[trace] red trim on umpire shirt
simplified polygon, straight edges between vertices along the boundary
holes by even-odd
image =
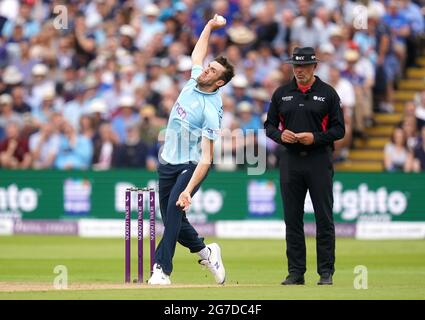
[[[299,90],[303,93],[305,93],[311,88],[311,84],[306,85],[302,85],[298,83],[297,82],[297,86]]]
[[[285,129],[284,120],[283,116],[281,115],[279,115],[280,120],[279,127],[278,129],[282,131]]]
[[[322,122],[321,124],[323,132],[326,132],[327,131],[327,127],[329,118],[329,116],[327,113],[323,119],[322,118]]]

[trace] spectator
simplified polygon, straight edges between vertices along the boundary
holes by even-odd
[[[227,32],[229,43],[232,45],[236,45],[243,54],[247,54],[250,50],[256,39],[256,34],[245,25],[239,20],[234,20],[234,24],[228,28]]]
[[[416,104],[415,114],[417,121],[418,126],[418,130],[422,130],[421,129],[425,124],[425,89],[420,92],[415,94],[414,100],[415,106]]]
[[[235,137],[240,135],[231,132],[226,128],[220,132],[220,138],[215,141],[214,146],[214,158],[213,162],[214,168],[218,171],[233,171],[237,169],[238,160],[236,156],[236,149],[240,146],[236,143],[241,140]],[[243,152],[243,144],[241,144],[240,148]],[[242,138],[243,138],[241,134],[240,136]]]
[[[291,43],[293,24],[295,18],[294,11],[296,10],[287,9],[283,9],[280,15],[280,22],[278,25],[278,33],[274,41],[273,45],[277,55],[283,59],[287,58],[289,54],[289,48],[291,47]]]
[[[161,145],[160,144],[159,139],[161,132],[166,126],[166,120],[161,118],[156,115],[156,111],[153,106],[148,104],[142,107],[140,111],[141,124],[140,125],[140,136],[143,143],[145,143],[148,148],[148,156],[146,162],[146,168],[151,171],[156,170],[158,164],[158,157],[160,150]]]
[[[163,94],[166,89],[173,85],[171,77],[166,74],[163,69],[169,62],[166,60],[162,60],[158,58],[154,58],[149,62],[147,72],[147,76],[149,83],[150,87],[156,92]]]
[[[341,76],[349,81],[353,86],[355,97],[355,104],[353,110],[353,134],[362,138],[366,138],[365,132],[364,132],[367,122],[370,126],[372,114],[372,102],[371,98],[374,74],[368,78],[368,83],[366,80],[365,66],[360,64],[360,55],[357,50],[351,49],[346,51],[344,58],[346,62],[346,67]]]
[[[44,64],[36,64],[32,69],[32,86],[30,95],[29,99],[29,103],[33,111],[39,109],[43,99],[43,95],[47,92],[51,92],[55,90],[55,86],[53,81],[48,78],[49,68]]]
[[[12,88],[21,84],[23,80],[23,76],[19,70],[15,67],[15,66],[11,65],[5,68],[2,76],[2,80],[4,87],[5,88],[2,88],[1,92],[6,93],[10,93]]]
[[[316,16],[323,26],[323,33],[322,38],[324,42],[325,43],[329,42],[330,35],[331,31],[335,28],[336,24],[336,23],[332,21],[331,17],[331,13],[329,9],[324,6],[320,6],[316,11]]]
[[[152,148],[156,145],[160,131],[166,126],[166,121],[156,116],[156,111],[153,105],[146,104],[142,107],[140,111],[140,135],[142,142],[146,144],[150,150]]]
[[[240,139],[236,138],[236,152],[241,152],[242,155],[250,153],[247,150],[258,152],[258,137],[261,129],[263,129],[263,124],[259,115],[254,113],[254,106],[251,102],[243,101],[237,105],[238,119],[239,127],[242,131],[244,139]],[[240,159],[236,159],[238,164],[242,164]],[[241,167],[249,164],[245,161]],[[241,148],[243,148],[243,152],[242,153]]]
[[[222,128],[231,128],[235,127],[236,115],[236,104],[235,100],[233,96],[223,95],[222,99],[223,101],[223,111],[222,124]]]
[[[228,25],[232,25],[234,17],[234,8],[231,2],[223,0],[216,0],[212,2],[211,8],[213,13],[223,16],[226,20]],[[225,32],[226,27],[216,30],[211,37],[211,44],[216,46],[218,52],[223,52],[225,49],[225,37],[226,30]],[[203,24],[207,21],[202,20],[197,23],[199,24]],[[184,25],[186,21],[181,21],[182,25]],[[215,55],[218,53],[216,52],[213,54]],[[205,18],[210,18],[209,16]]]
[[[409,100],[405,102],[404,109],[404,114],[403,112],[404,117],[411,116],[415,117],[416,119],[416,106],[414,101],[410,100]]]
[[[356,42],[364,56],[369,58],[372,63],[375,67],[375,86],[373,87],[374,99],[374,110],[378,112],[393,112],[393,88],[398,66],[393,64],[398,64],[394,60],[394,54],[393,45],[390,28],[385,24],[380,22],[380,11],[375,7],[369,7],[368,12],[367,29],[356,32],[353,38],[354,42]]]
[[[94,28],[99,25],[103,22],[108,20],[113,19],[113,7],[116,3],[116,1],[98,0],[94,0],[96,1],[91,1],[87,7],[86,12],[87,13],[86,18],[86,25],[90,28]]]
[[[164,31],[165,27],[163,23],[157,19],[160,13],[160,10],[157,5],[152,3],[145,6],[143,10],[143,16],[138,19],[141,20],[136,23],[138,27],[140,24],[138,35],[136,39],[136,46],[139,48],[143,48],[147,46],[153,39],[156,34]]]
[[[112,126],[114,130],[117,134],[119,139],[119,142],[122,143],[127,140],[127,127],[137,122],[138,124],[139,118],[135,111],[135,99],[131,96],[122,96],[119,101],[118,106],[119,104],[119,113],[113,118],[112,122]]]
[[[391,137],[391,142],[386,143],[384,150],[384,167],[386,171],[391,172],[401,172],[408,171],[409,165],[409,160],[408,162],[409,155],[407,147],[406,138],[404,131],[400,128],[395,128]]]
[[[231,94],[234,98],[237,104],[238,103],[245,101],[252,102],[252,98],[248,95],[248,89],[249,85],[248,81],[244,75],[242,74],[238,74],[240,75],[237,75],[233,78],[230,86],[227,86],[227,88],[231,87],[232,91],[231,90]]]
[[[406,39],[406,52],[407,50],[406,65],[408,67],[417,67],[416,59],[418,55],[420,46],[420,37],[423,36],[424,30],[424,19],[421,11],[421,7],[417,4],[410,0],[400,0],[400,14],[406,17],[410,27],[411,33]]]
[[[2,34],[7,37],[11,37],[14,29],[18,26],[22,27],[22,31],[24,38],[28,39],[35,36],[40,30],[40,26],[38,22],[31,17],[32,13],[32,6],[24,1],[22,1],[19,7],[18,16],[13,20],[8,20],[3,27]]]
[[[345,114],[346,112],[351,119],[354,112],[354,108],[356,101],[355,93],[353,85],[347,80],[341,77],[341,72],[337,65],[332,64],[330,69],[329,78],[329,83],[334,87],[341,99],[342,106]]]
[[[237,104],[237,110],[239,117],[239,126],[242,130],[245,136],[248,132],[256,132],[263,127],[259,116],[253,113],[254,109],[254,107],[251,102],[244,101]]]
[[[177,22],[185,32],[188,28],[186,27],[191,24],[193,25],[193,23],[190,23],[191,17],[191,13],[195,10],[193,1],[174,1],[173,10],[174,8],[174,15]]]
[[[13,61],[12,63],[22,75],[25,84],[28,85],[31,83],[31,74],[34,66],[40,62],[36,57],[32,56],[30,51],[31,45],[30,47],[30,42],[25,40],[20,42],[19,47],[19,54],[13,57]]]
[[[99,128],[99,138],[95,140],[94,146],[93,163],[93,170],[107,170],[111,168],[112,164],[112,158],[116,147],[118,143],[118,138],[109,122],[103,122]]]
[[[407,116],[403,119],[401,127],[403,130],[406,137],[406,144],[409,151],[411,151],[415,148],[418,143],[418,133],[416,119],[414,116]]]
[[[227,48],[225,55],[229,61],[233,65],[235,66],[235,70],[237,74],[243,74],[244,72],[244,62],[242,53],[239,47],[235,45],[229,45]]]
[[[54,89],[52,88],[47,87],[45,92],[41,93],[41,105],[36,108],[33,108],[32,116],[33,118],[34,124],[36,128],[40,128],[41,126],[47,122],[51,115],[55,112],[54,103],[55,97],[56,95]]]
[[[0,128],[3,128],[3,132],[5,129],[8,123],[11,122],[17,123],[20,128],[23,126],[23,120],[13,109],[13,101],[12,97],[8,94],[2,94],[0,97]]]
[[[120,83],[117,89],[121,92],[121,95],[128,96],[134,95],[135,93],[136,88],[140,86],[144,83],[144,80],[137,76],[135,67],[134,66],[130,64],[126,64],[121,67],[120,82]],[[157,71],[159,72],[162,70],[160,69]]]
[[[277,58],[273,56],[271,48],[268,44],[263,42],[259,46],[258,51],[258,55],[256,61],[256,67],[255,82],[262,83],[267,76],[272,72],[279,68],[280,62]]]
[[[118,145],[113,154],[113,162],[112,164],[114,168],[146,168],[146,160],[148,156],[148,149],[146,145],[140,140],[139,126],[134,123],[126,126],[126,137],[124,142]]]
[[[340,69],[341,68],[343,67],[344,56],[347,49],[346,34],[346,30],[340,25],[336,25],[330,30],[329,37],[329,41],[323,42],[325,43],[329,42],[333,47],[334,48],[333,53],[334,63],[336,63]]]
[[[321,63],[317,66],[315,75],[316,74],[322,81],[326,82],[329,82],[330,64],[333,62],[334,58],[335,49],[331,43],[323,43],[319,48],[318,52],[320,59]]]
[[[161,100],[160,105],[158,109],[158,113],[163,119],[165,115],[171,114],[170,113],[175,103],[175,99],[177,99],[178,93],[178,92],[175,87],[171,87],[166,90],[165,90],[161,96]]]
[[[57,59],[57,63],[58,67],[64,70],[74,70],[72,64],[72,60],[74,52],[72,46],[72,39],[69,35],[61,37],[58,41],[58,47],[57,52],[58,50]]]
[[[256,47],[263,43],[265,43],[270,47],[278,33],[279,29],[278,28],[278,23],[274,19],[276,14],[274,6],[269,2],[265,2],[263,6],[256,13],[256,33],[257,37],[256,43]]]
[[[138,50],[136,46],[134,44],[134,39],[136,36],[136,32],[134,28],[132,26],[128,25],[124,25],[119,28],[120,37],[120,44],[121,48],[125,50],[129,54],[133,54]]]
[[[251,87],[257,87],[261,85],[256,81],[256,63],[255,61],[256,57],[248,58],[248,55],[244,62],[245,74],[245,76],[249,83]],[[226,87],[227,86],[223,87],[226,88]]]
[[[391,0],[387,2],[387,13],[383,16],[382,21],[390,28],[391,32],[392,47],[394,52],[398,59],[394,59],[394,55],[391,55],[393,60],[392,64],[395,70],[391,71],[397,73],[389,77],[392,78],[399,75],[400,69],[403,65],[406,59],[406,44],[407,38],[411,36],[411,31],[408,19],[403,12],[400,12],[399,4],[399,0]]]
[[[183,84],[190,76],[190,54],[205,22],[214,12],[224,15],[227,20],[227,27],[212,33],[209,57],[213,57],[218,51],[223,51],[236,68],[236,73],[245,77],[244,89],[238,89],[236,77],[233,85],[224,86],[224,127],[231,128],[241,121],[241,114],[235,111],[237,102],[247,101],[253,104],[252,115],[260,117],[268,107],[270,97],[275,88],[292,80],[290,65],[281,63],[292,50],[291,45],[306,41],[315,46],[321,60],[316,73],[323,81],[330,81],[331,63],[346,71],[344,75],[357,89],[357,97],[351,110],[349,93],[342,93],[341,97],[344,103],[347,134],[345,140],[336,142],[337,151],[344,143],[346,154],[351,144],[351,120],[359,132],[373,124],[370,103],[373,99],[373,112],[393,111],[393,93],[396,83],[406,66],[415,65],[420,46],[418,42],[424,35],[424,23],[420,8],[411,0],[393,1],[367,1],[368,28],[352,28],[354,15],[358,8],[367,8],[358,2],[343,0],[317,1],[308,0],[286,1],[175,1],[125,0],[67,1],[68,29],[55,29],[52,20],[58,16],[53,11],[57,1],[38,1],[35,6],[26,1],[0,1],[0,87],[0,101],[11,100],[2,94],[11,95],[12,107],[0,103],[0,139],[5,136],[5,124],[12,120],[19,124],[21,137],[29,136],[51,118],[57,128],[65,117],[78,132],[80,120],[88,123],[87,115],[94,120],[94,128],[87,131],[98,142],[100,122],[108,121],[123,144],[127,134],[126,125],[141,122],[141,139],[149,143],[147,169],[155,170],[158,145],[150,142],[160,125],[152,131],[139,112],[143,109],[150,122],[165,123]],[[416,108],[409,104],[409,114],[416,113],[418,132],[425,122],[425,104],[419,92],[415,100]],[[128,120],[119,102],[123,96],[129,96],[133,101]],[[279,148],[272,144],[267,149],[272,163],[276,163]],[[92,111],[92,105],[102,100],[108,105]],[[357,51],[356,58],[346,59],[345,53]],[[415,138],[411,133],[408,138],[408,144],[412,149]],[[405,129],[410,127],[411,120],[405,120]],[[361,86],[357,81],[360,77],[364,79]],[[234,156],[235,151],[230,143],[230,150]]]
[[[273,90],[280,86],[284,83],[284,75],[279,69],[271,72],[266,76],[261,84],[261,85],[266,91],[269,95],[271,98]]]
[[[416,146],[413,152],[413,157],[414,157],[413,161],[412,168],[414,172],[420,172],[420,171],[424,172],[425,170],[425,126],[423,126],[420,132],[421,133],[419,142]]]
[[[352,139],[352,124],[353,110],[355,103],[355,94],[354,89],[352,85],[348,80],[341,78],[341,72],[336,64],[332,64],[330,67],[329,78],[329,83],[334,87],[340,98],[343,110],[345,126],[345,136],[340,140],[335,141],[334,145],[335,147],[334,155],[334,159],[336,162],[343,161],[348,157],[349,149],[351,147]]]
[[[85,96],[87,93],[87,88],[81,85],[77,85],[75,88],[74,95],[73,99],[65,103],[62,110],[62,113],[69,123],[77,130],[79,125],[79,120],[82,114],[84,114],[87,110],[87,103],[85,103]]]
[[[9,54],[7,50],[7,45],[6,40],[0,33],[0,68],[4,68],[8,65],[10,64],[10,59]],[[1,24],[3,17],[0,16],[0,24]],[[0,27],[0,31],[1,33],[1,29]]]
[[[253,101],[252,102],[254,106],[254,113],[261,115],[265,113],[268,108],[270,100],[270,98],[266,90],[262,88],[255,88],[257,89],[253,89],[250,91],[250,95]]]
[[[179,57],[178,62],[177,68],[178,74],[176,78],[177,78],[178,84],[180,90],[184,87],[185,83],[190,79],[192,66],[192,62],[190,57],[188,56],[183,55]]]
[[[73,34],[75,46],[75,55],[73,61],[73,65],[79,68],[87,67],[90,62],[95,58],[96,54],[96,47],[95,38],[94,34],[89,31],[86,26],[85,15],[80,11],[75,18],[75,22],[74,27]]]
[[[181,27],[178,22],[176,18],[171,15],[165,18],[164,19],[164,29],[165,27],[164,36],[164,45],[167,46],[171,45],[176,40],[178,36],[181,31]]]
[[[305,13],[307,14],[297,17],[294,21],[293,26],[291,34],[291,47],[311,47],[316,48],[328,40],[324,36],[326,32],[322,23],[319,19],[315,17],[315,13],[311,8]],[[298,2],[301,3],[306,1],[303,0]]]
[[[92,124],[94,133],[93,138],[94,140],[98,138],[99,129],[101,124],[105,121],[108,121],[107,111],[108,112],[106,103],[101,99],[96,99],[94,100],[93,100],[87,111],[85,115],[90,117]]]
[[[214,159],[213,163],[216,170],[223,171],[235,171],[240,163],[241,165],[241,155],[243,155],[245,144],[244,134],[240,127],[237,115],[238,114],[234,97],[230,96],[223,96],[223,108],[222,129],[219,138],[214,145]],[[241,102],[241,104],[250,103],[246,102]]]
[[[29,150],[28,143],[28,139],[19,135],[19,125],[14,122],[8,122],[6,126],[6,136],[0,143],[0,167],[8,169],[26,169],[30,167],[31,163],[31,156]]]
[[[80,117],[79,126],[79,133],[85,137],[93,142],[95,138],[96,132],[96,130],[93,117],[89,114],[85,114]]]
[[[351,24],[353,20],[355,12],[355,3],[351,1],[347,0],[338,0],[340,1],[336,1],[336,4],[334,8],[333,6],[333,19],[339,24],[347,23]],[[328,0],[324,3],[328,4]]]
[[[55,129],[55,124],[51,121],[49,121],[43,124],[42,124],[39,131],[31,135],[29,141],[29,149],[30,149],[33,161],[32,164],[32,168],[37,169],[45,169],[52,168],[59,150],[60,142],[60,137],[59,133]]]
[[[11,94],[13,101],[13,109],[16,113],[20,114],[31,113],[31,107],[25,101],[24,91],[24,87],[22,86],[17,86],[12,89]]]
[[[91,164],[93,149],[92,142],[84,136],[79,134],[69,122],[65,121],[63,123],[63,134],[61,137],[60,145],[58,154],[55,161],[55,167],[62,170],[88,169]]]

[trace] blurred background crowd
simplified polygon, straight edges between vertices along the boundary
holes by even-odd
[[[342,101],[347,131],[346,137],[336,143],[335,161],[344,161],[355,137],[367,138],[365,129],[374,125],[374,113],[393,111],[393,92],[408,67],[414,67],[422,48],[425,10],[421,1],[402,0],[398,1],[299,0],[267,1],[239,0],[228,1],[164,0],[81,0],[59,1],[35,0],[2,0],[0,4],[0,168],[73,169],[146,168],[154,171],[158,165],[159,134],[166,125],[169,113],[183,85],[190,77],[192,49],[207,20],[217,13],[227,18],[227,27],[212,34],[207,61],[222,53],[236,66],[236,77],[222,89],[224,114],[222,127],[238,131],[242,139],[232,135],[216,144],[218,152],[223,153],[224,161],[214,166],[220,170],[234,170],[241,165],[236,160],[238,151],[260,144],[267,148],[267,167],[276,167],[279,156],[279,146],[263,136],[251,132],[262,128],[270,97],[277,87],[291,80],[291,66],[283,63],[295,46],[313,46],[321,59],[316,72],[319,77],[334,86]],[[425,89],[405,105],[405,116],[385,148],[385,169],[390,170],[425,171]]]

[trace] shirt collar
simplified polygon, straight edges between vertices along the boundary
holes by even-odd
[[[308,92],[310,92],[317,91],[321,81],[319,77],[315,75],[314,76],[316,79],[312,85]],[[294,76],[292,80],[290,83],[290,90],[293,91],[299,91],[301,92],[298,87],[297,84],[295,77]]]
[[[196,92],[206,95],[214,95],[218,93],[219,91],[219,89],[216,90],[212,92],[208,92],[202,91],[196,86],[195,85],[194,89]]]

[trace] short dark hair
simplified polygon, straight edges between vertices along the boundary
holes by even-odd
[[[223,56],[219,56],[214,59],[214,61],[215,61],[222,65],[225,69],[221,78],[225,83],[224,85],[228,83],[234,76],[234,69],[233,65],[229,62],[227,58]]]

